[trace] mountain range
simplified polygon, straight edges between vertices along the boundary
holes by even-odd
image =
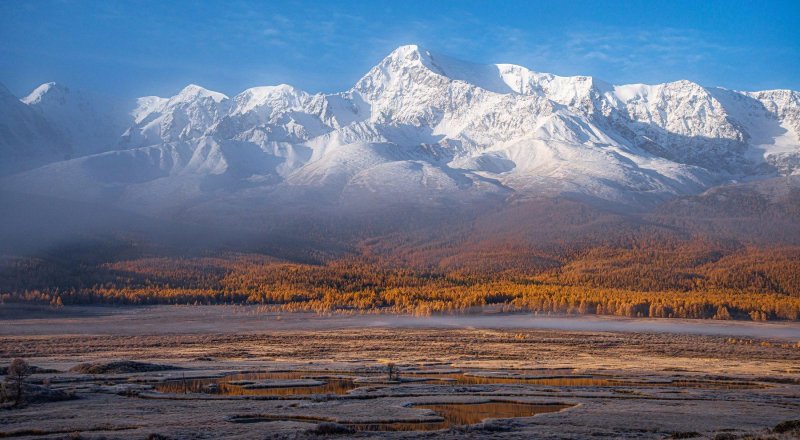
[[[145,96],[133,102],[116,101],[54,83],[43,84],[20,100],[0,85],[0,186],[6,192],[100,205],[157,218],[178,219],[236,218],[240,222],[257,222],[277,212],[386,210],[396,206],[447,207],[487,203],[506,205],[534,200],[562,198],[624,211],[646,212],[689,197],[709,197],[741,188],[774,198],[800,187],[800,92],[787,90],[745,92],[702,86],[685,80],[655,85],[613,85],[588,76],[561,77],[509,64],[482,65],[461,61],[411,44],[394,50],[345,92],[313,95],[288,85],[254,87],[232,97],[191,84],[172,97]]]

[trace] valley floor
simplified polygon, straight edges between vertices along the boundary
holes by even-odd
[[[158,438],[315,438],[321,430],[344,431],[331,438],[601,438],[745,438],[792,438],[800,432],[770,432],[780,422],[800,418],[800,324],[663,320],[547,318],[493,313],[479,315],[418,318],[407,316],[264,313],[255,306],[70,307],[55,309],[0,304],[0,364],[20,356],[33,365],[58,371],[34,374],[28,382],[75,394],[76,399],[29,404],[21,408],[0,409],[0,437],[49,438]],[[442,403],[479,404],[532,403],[550,410],[537,415],[427,431],[375,431],[441,420],[442,412],[424,407]],[[182,368],[157,371],[69,371],[79,363],[99,363],[123,359]],[[350,385],[313,394],[302,391],[338,381]],[[395,363],[400,378],[386,379],[386,364]],[[225,379],[226,374],[255,373],[236,376],[237,381]]]

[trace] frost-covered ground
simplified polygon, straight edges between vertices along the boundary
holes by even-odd
[[[0,411],[0,434],[23,438],[80,438],[145,438],[154,433],[170,438],[314,438],[318,422],[295,420],[310,417],[346,423],[429,420],[437,415],[413,404],[502,401],[573,405],[562,411],[431,432],[365,432],[337,434],[335,438],[488,438],[585,438],[590,437],[665,438],[673,434],[694,432],[709,439],[722,434],[768,436],[768,429],[785,420],[800,418],[800,326],[794,323],[770,324],[600,319],[536,318],[515,315],[421,318],[376,315],[317,317],[305,314],[265,314],[252,307],[188,307],[35,309],[0,305],[0,359],[23,357],[33,365],[60,371],[33,375],[31,382],[50,381],[49,387],[76,392],[77,400],[33,404]],[[197,378],[223,376],[232,372],[291,370],[315,372],[313,384],[327,380],[319,372],[364,378],[362,385],[343,394],[317,395],[270,394],[274,388],[259,389],[255,395],[234,395],[211,392],[167,392],[158,383],[178,384]],[[423,376],[470,374],[486,377],[593,378],[597,383],[570,382],[556,383],[464,383],[406,380]],[[181,367],[177,370],[88,374],[69,371],[77,364],[123,359]],[[396,363],[401,381],[381,380],[387,362]],[[302,380],[283,380],[284,387],[302,385]],[[254,417],[263,421],[237,423]]]
[[[775,338],[800,341],[800,323],[790,322],[759,323],[747,321],[720,321],[685,319],[635,319],[601,316],[584,316],[576,317],[535,315],[527,313],[501,313],[488,309],[472,314],[450,314],[419,317],[410,315],[372,314],[331,314],[266,312],[257,306],[239,305],[223,306],[146,306],[140,307],[72,306],[60,309],[8,304],[0,307],[0,319],[13,320],[14,326],[0,327],[0,335],[97,334],[142,334],[144,328],[147,333],[169,334],[174,333],[248,333],[273,330],[331,330],[353,328],[453,328],[540,329],[578,331],[644,332]]]

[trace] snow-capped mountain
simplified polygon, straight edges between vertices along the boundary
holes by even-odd
[[[176,212],[175,208],[212,207],[218,202],[229,208],[256,202],[264,209],[277,209],[286,203],[447,203],[480,199],[555,196],[610,202],[632,207],[649,206],[676,196],[696,194],[721,183],[800,174],[800,93],[793,91],[736,92],[683,81],[657,85],[612,85],[587,76],[561,77],[507,64],[481,65],[461,61],[414,46],[399,47],[343,93],[310,94],[286,85],[251,88],[231,98],[192,84],[170,98],[143,97],[126,112],[97,107],[53,84],[43,85],[21,101],[0,88],[0,144],[4,157],[38,149],[70,153],[75,159],[47,156],[50,164],[4,178],[2,186],[14,190],[105,203],[151,213]]]
[[[68,151],[67,146],[59,137],[53,128],[39,112],[22,102],[8,91],[4,86],[0,83],[0,158],[0,175],[17,171],[49,161],[63,160]]]
[[[125,103],[78,90],[74,90],[59,84],[51,82],[40,85],[22,100],[15,97],[0,84],[0,124],[3,128],[0,143],[4,151],[3,156],[4,165],[2,173],[11,172],[51,162],[90,155],[118,148],[121,133],[132,123]]]
[[[105,151],[118,146],[120,133],[131,123],[125,103],[67,87],[52,82],[41,85],[21,100],[27,106],[40,112],[69,148],[69,156],[78,157]]]

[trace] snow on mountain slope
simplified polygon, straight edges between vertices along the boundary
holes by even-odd
[[[0,175],[55,160],[62,159],[69,153],[68,145],[59,138],[58,134],[38,110],[31,108],[20,100],[0,83]]]
[[[116,148],[120,134],[130,123],[130,118],[126,113],[126,104],[70,88],[51,82],[38,87],[21,101],[29,106],[39,111],[70,147],[70,157],[77,157],[101,152]]]
[[[218,141],[208,136],[190,141],[179,141],[144,147],[114,151],[53,163],[3,180],[3,186],[7,191],[49,195],[76,201],[110,203],[129,210],[157,214],[185,204],[196,203],[216,193],[236,191],[251,187],[277,183],[280,179],[277,170],[283,160],[249,143],[231,140]]]
[[[10,94],[4,87],[0,86],[0,142],[2,162],[0,174],[11,173],[56,161],[117,149],[120,134],[132,120],[126,113],[127,104],[115,100],[76,90],[52,82],[40,85],[24,98],[19,99]]]
[[[141,124],[148,116],[163,109],[169,99],[156,96],[145,96],[137,99],[135,108],[129,113],[133,118],[133,124]]]
[[[260,87],[249,89],[234,97],[230,112],[219,120],[211,129],[216,136],[257,142],[283,142],[300,143],[328,132],[334,127],[341,126],[336,116],[327,112],[327,99],[322,95],[311,95],[286,85],[271,87]]]
[[[167,100],[151,97],[139,101],[137,108],[132,113],[136,118],[136,123],[122,135],[124,145],[130,147],[137,147],[151,145],[163,142],[171,142],[197,138],[204,135],[210,126],[218,121],[220,117],[226,113],[230,100],[225,95],[207,90],[199,86],[189,85],[183,89],[176,95]]]
[[[568,196],[641,208],[678,195],[696,194],[720,183],[800,173],[800,93],[788,91],[740,92],[704,87],[685,80],[657,85],[612,85],[587,76],[561,77],[509,64],[481,65],[458,60],[411,45],[396,49],[358,80],[350,90],[334,94],[310,94],[287,85],[251,88],[231,98],[190,84],[173,97],[142,97],[128,114],[132,121],[115,146],[99,150],[124,149],[62,162],[5,179],[3,184],[25,191],[110,203],[156,214],[200,202],[209,207],[219,198],[230,209],[247,209],[256,193],[266,203],[343,203],[370,200],[376,205],[395,202],[438,203],[493,197]],[[23,102],[5,97],[0,113],[12,127],[34,126],[37,114],[59,114],[36,95],[57,101],[58,90],[49,85],[45,93],[34,93]],[[57,125],[67,125],[77,131],[89,121],[61,118]],[[78,117],[96,121],[91,111],[79,111]]]
[[[745,140],[747,134],[730,118],[722,104],[706,89],[687,80],[653,86],[633,85],[615,87],[603,96],[612,104],[613,110],[604,112],[615,121],[623,123],[634,135],[626,137],[628,141],[639,147],[658,155],[677,162],[697,165],[722,171],[740,172],[742,167],[741,156],[747,148]]]
[[[759,104],[751,105],[751,109],[755,107],[754,111],[745,115],[740,115],[739,120],[752,126],[749,133],[759,136],[750,143],[755,146],[754,151],[756,158],[763,157],[767,163],[784,175],[800,175],[800,151],[798,147],[798,140],[800,136],[800,92],[785,90],[772,90],[745,94],[741,95],[757,100]]]

